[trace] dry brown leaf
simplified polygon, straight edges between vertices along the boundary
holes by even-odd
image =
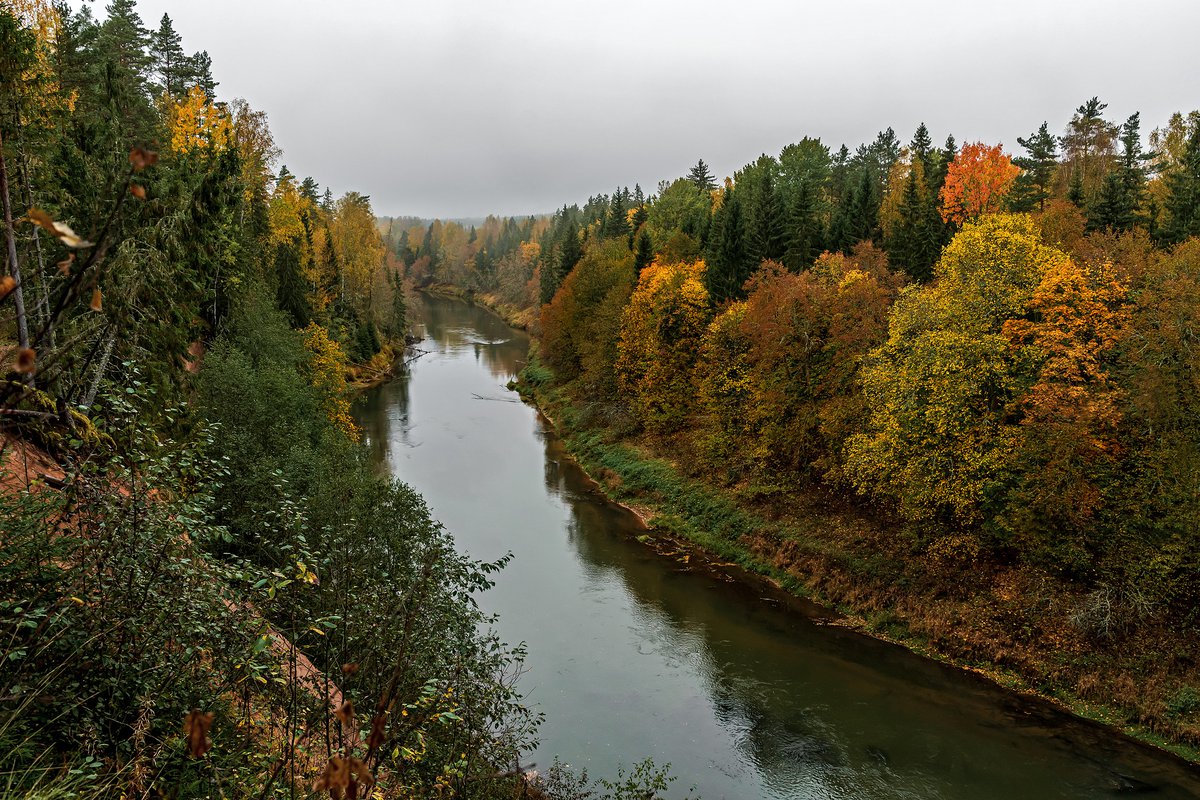
[[[27,374],[32,374],[36,368],[36,352],[30,348],[23,348],[18,351],[15,365],[15,369],[19,372]]]
[[[75,253],[69,253],[67,258],[57,263],[57,266],[61,274],[65,275],[69,275],[71,266],[75,259]]]
[[[386,719],[382,713],[372,719],[371,729],[366,742],[371,753],[379,749],[386,739],[385,735]]]
[[[343,674],[350,676],[357,674],[360,666],[356,663],[347,663],[342,666],[342,670]]]
[[[198,709],[193,709],[184,719],[184,732],[189,758],[200,758],[212,748],[211,740],[207,737],[214,718],[213,712],[202,712]]]
[[[130,193],[136,198],[140,200],[146,200],[146,190],[144,186],[139,184],[130,184]]]
[[[101,291],[98,287],[93,290],[91,301],[89,306],[92,311],[98,312],[102,310],[102,296]]]
[[[67,224],[55,220],[45,211],[38,209],[30,209],[26,216],[27,220],[41,228],[57,238],[68,248],[77,249],[90,247],[94,244],[79,237]]]
[[[343,704],[336,709],[335,714],[342,724],[348,727],[352,726],[354,722],[354,709],[352,701],[346,700]]]
[[[2,300],[8,296],[16,287],[16,280],[11,276],[7,275],[0,279],[0,300]]]
[[[139,147],[131,150],[129,157],[130,162],[135,171],[140,171],[155,164],[158,159],[158,154],[153,151],[149,151]]]

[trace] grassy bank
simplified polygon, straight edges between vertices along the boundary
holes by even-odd
[[[687,466],[697,464],[687,433],[664,437],[625,433],[596,422],[602,417],[555,384],[554,376],[533,352],[517,388],[549,416],[575,457],[611,498],[634,509],[648,521],[652,537],[693,544],[728,564],[756,573],[788,591],[839,611],[842,625],[903,645],[917,653],[984,675],[1005,688],[1044,699],[1079,716],[1099,722],[1194,762],[1200,761],[1200,698],[1197,694],[1197,646],[1184,633],[1150,625],[1097,639],[1079,624],[1078,616],[1101,599],[1030,567],[993,562],[968,546],[945,548],[931,555],[900,522],[820,490],[790,490],[767,495],[748,489],[719,486]]]

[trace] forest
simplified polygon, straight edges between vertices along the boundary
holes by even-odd
[[[541,720],[519,693],[526,651],[497,637],[478,601],[511,558],[469,559],[411,486],[373,470],[351,411],[355,390],[389,377],[404,357],[412,292],[450,293],[487,304],[537,339],[518,388],[552,415],[575,456],[615,499],[652,510],[652,533],[693,541],[859,621],[863,629],[1048,698],[1195,758],[1200,749],[1200,139],[1200,111],[1112,121],[1098,96],[1006,145],[935,138],[923,123],[906,143],[890,127],[853,149],[806,137],[719,180],[705,162],[651,189],[620,187],[548,213],[458,221],[379,216],[364,192],[334,193],[288,169],[263,110],[221,92],[207,51],[188,52],[169,15],[148,25],[132,0],[110,0],[103,16],[48,0],[6,0],[0,8],[0,179],[6,266],[0,297],[0,795],[36,797],[508,797],[534,790],[525,774]],[[551,771],[535,790],[545,797],[645,798],[666,787],[666,773],[646,762],[611,782]]]
[[[545,217],[490,219],[480,228],[440,222],[393,228],[387,240],[417,287],[459,286],[539,336],[539,359],[525,371],[525,385],[573,437],[576,453],[617,497],[657,508],[663,529],[681,528],[705,545],[793,579],[800,590],[869,618],[867,625],[966,663],[1009,674],[1076,707],[1100,702],[1115,718],[1180,743],[1200,744],[1196,633],[1200,620],[1200,349],[1200,111],[1175,113],[1147,133],[1137,112],[1120,122],[1106,118],[1106,104],[1093,96],[1059,122],[1034,122],[1012,153],[998,143],[935,141],[923,123],[905,144],[890,127],[853,150],[806,137],[718,182],[704,162],[649,194],[621,187]],[[711,511],[710,492],[757,516],[743,525]],[[657,459],[702,487],[693,492],[664,477]]]
[[[147,28],[131,0],[112,0],[100,22],[85,3],[77,11],[42,0],[18,0],[0,6],[0,175],[7,263],[0,290],[0,706],[0,794],[6,797],[82,797],[509,796],[538,721],[515,693],[523,652],[496,639],[475,599],[506,559],[482,563],[465,558],[413,489],[370,470],[352,417],[347,382],[397,360],[406,329],[402,275],[379,232],[368,195],[351,192],[338,197],[284,168],[264,112],[220,93],[206,52],[187,54],[169,16]]]

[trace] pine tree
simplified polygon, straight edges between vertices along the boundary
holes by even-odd
[[[206,96],[211,99],[215,99],[216,95],[215,89],[219,84],[213,79],[211,71],[211,58],[205,49],[194,54],[190,59],[190,84],[203,90]]]
[[[696,186],[698,191],[707,193],[716,188],[715,178],[711,173],[707,164],[701,158],[696,165],[691,169],[686,177]]]
[[[315,205],[318,203],[320,196],[320,188],[318,183],[311,177],[305,177],[298,187],[298,193]]]
[[[1163,239],[1168,243],[1180,242],[1191,236],[1200,236],[1200,124],[1193,128],[1179,164],[1163,176],[1166,189],[1165,210],[1167,218],[1163,227]]]
[[[1048,123],[1044,121],[1037,132],[1026,138],[1017,137],[1018,144],[1027,151],[1027,155],[1014,158],[1014,163],[1023,170],[1018,177],[1013,192],[1013,206],[1015,210],[1024,211],[1041,210],[1050,195],[1054,172],[1058,165],[1057,150],[1057,138],[1048,132]]]
[[[101,26],[97,43],[100,51],[120,71],[141,81],[151,63],[151,58],[147,52],[150,36],[136,10],[136,0],[113,0],[106,8],[107,18]]]
[[[192,69],[192,64],[183,51],[181,37],[175,30],[169,15],[164,13],[157,31],[150,35],[149,48],[153,61],[153,66],[158,79],[156,85],[159,91],[177,97],[185,93]]]

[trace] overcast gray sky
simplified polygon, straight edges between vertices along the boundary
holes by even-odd
[[[139,0],[139,10],[148,28],[169,12],[188,50],[208,49],[223,100],[240,95],[267,114],[288,168],[341,192],[352,189],[370,194],[377,213],[444,217],[543,212],[625,184],[651,190],[660,179],[678,177],[702,156],[719,177],[806,135],[853,147],[890,125],[905,142],[923,119],[936,140],[1003,142],[1010,151],[1045,119],[1059,133],[1075,107],[1095,94],[1110,105],[1106,116],[1115,121],[1141,110],[1145,134],[1174,111],[1200,107],[1197,60],[1199,0],[957,0],[794,0],[592,0],[431,0],[422,3],[375,0]]]

